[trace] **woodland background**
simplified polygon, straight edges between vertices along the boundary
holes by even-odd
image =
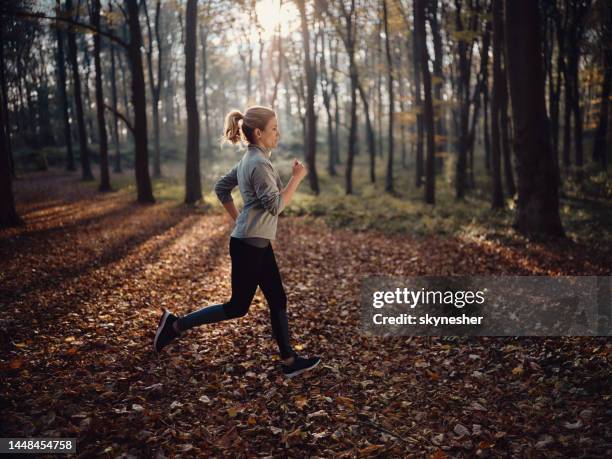
[[[610,449],[610,341],[608,337],[438,338],[367,338],[359,334],[359,281],[367,275],[609,275],[611,266],[610,103],[612,4],[603,0],[343,0],[339,1],[109,0],[20,1],[0,5],[0,260],[2,436],[76,436],[78,456],[149,457],[244,455],[321,456],[533,457],[602,456]],[[231,267],[227,247],[232,224],[212,191],[215,181],[240,159],[242,150],[219,143],[225,113],[254,104],[272,106],[277,111],[282,141],[271,157],[286,184],[294,156],[305,161],[310,173],[281,217],[275,250],[289,300],[290,326],[298,351],[324,356],[317,373],[286,382],[279,375],[265,300],[259,291],[247,317],[191,332],[158,359],[150,347],[161,308],[182,313],[229,298]]]

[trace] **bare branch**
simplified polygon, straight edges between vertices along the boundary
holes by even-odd
[[[122,114],[113,108],[109,106],[106,104],[104,104],[104,108],[108,110],[113,113],[123,121],[133,134],[135,134],[135,130],[133,126],[127,118]]]

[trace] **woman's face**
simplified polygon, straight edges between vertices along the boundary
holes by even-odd
[[[258,129],[255,130],[255,135],[258,143],[264,147],[270,149],[276,148],[279,139],[279,135],[277,119],[274,115],[268,122],[264,130],[262,131]]]

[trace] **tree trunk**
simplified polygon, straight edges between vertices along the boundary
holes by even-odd
[[[518,231],[530,237],[551,236],[555,237],[564,235],[559,214],[558,188],[554,171],[553,158],[545,102],[544,78],[541,52],[540,23],[538,3],[531,0],[505,0],[505,36],[507,62],[512,108],[518,179],[518,198],[514,226]]]
[[[500,117],[500,110],[502,94],[502,86],[505,82],[502,72],[503,72],[501,64],[503,39],[502,4],[502,0],[492,0],[493,30],[493,87],[491,105],[492,156],[491,154],[492,176],[492,208],[504,208],[504,202],[501,177],[501,164],[500,160],[501,154]]]
[[[107,134],[105,120],[105,111],[100,58],[101,38],[101,34],[94,34],[94,56],[95,78],[95,85],[96,103],[98,127],[100,163],[100,182],[99,191],[105,192],[111,190],[108,159],[108,147]],[[100,8],[101,10],[100,0],[92,0],[91,15],[91,20],[92,24],[95,28],[100,29]]]
[[[119,118],[117,114],[118,104],[116,78],[115,49],[114,43],[110,43],[111,65],[111,90],[113,114],[113,126],[114,140],[116,152],[115,157],[114,172],[119,173],[121,172],[121,155],[120,150],[119,127]],[[112,13],[112,2],[109,5],[109,9]]]
[[[79,35],[79,40],[78,42],[81,48],[82,53],[84,57],[84,63],[85,71],[83,88],[84,90],[84,114],[87,127],[87,133],[89,136],[89,142],[93,144],[98,142],[97,134],[94,127],[93,115],[91,108],[90,81],[91,65],[88,47],[88,40],[87,36]]]
[[[516,192],[511,157],[511,153],[509,135],[509,129],[510,121],[508,115],[508,99],[507,80],[506,76],[507,72],[507,60],[503,54],[503,49],[499,51],[503,57],[503,68],[501,69],[500,82],[500,112],[501,142],[504,170],[504,175],[508,196],[513,197]]]
[[[9,178],[14,179],[15,177],[15,171],[13,154],[12,149],[11,129],[8,105],[8,93],[6,81],[4,55],[4,48],[3,44],[0,44],[0,93],[2,93],[0,96],[2,100],[0,105],[0,109],[2,112],[0,115],[4,119],[4,123],[0,123],[0,127],[4,129],[6,154],[8,159]],[[0,39],[3,33],[2,24],[2,20],[0,20]]]
[[[12,184],[8,146],[7,132],[8,128],[6,121],[4,110],[0,110],[0,228],[21,225],[24,223],[16,212]],[[0,106],[4,106],[6,102],[5,100],[6,94],[2,88],[0,88]],[[0,67],[4,73],[4,66],[3,53],[0,53]]]
[[[368,101],[368,97],[363,88],[357,76],[357,86],[364,108],[366,124],[366,136],[368,145],[369,159],[370,182],[375,183],[376,176],[375,171],[376,142],[370,115],[370,107]]]
[[[321,30],[321,50],[319,66],[320,66],[320,77],[323,100],[323,104],[326,112],[327,118],[328,155],[328,172],[330,176],[336,176],[334,157],[334,141],[333,120],[333,116],[331,108],[331,92],[330,94],[331,83],[326,61],[326,52],[325,31]],[[330,39],[329,44],[331,51],[331,41]]]
[[[152,108],[154,143],[154,156],[153,175],[157,178],[161,177],[160,127],[159,122],[159,111],[160,91],[162,71],[162,49],[160,41],[161,40],[159,31],[160,11],[161,5],[160,0],[157,0],[155,10],[155,34],[158,54],[157,58],[157,77],[154,77],[153,66],[153,35],[146,1],[143,1],[148,35],[147,59],[147,63],[152,104]],[[155,82],[157,78],[157,84]]]
[[[608,120],[610,89],[612,74],[612,49],[609,45],[612,38],[612,5],[604,2],[604,37],[603,66],[604,76],[601,89],[598,125],[596,130],[593,151],[593,160],[601,163],[602,170],[607,171],[607,148]],[[609,46],[604,46],[606,42]]]
[[[443,43],[437,16],[438,6],[438,0],[430,0],[428,5],[429,15],[429,21],[431,29],[434,52],[434,56],[433,65],[435,81],[434,88],[434,101],[438,103],[434,104],[436,124],[436,132],[438,136],[446,136],[442,104],[442,90],[444,78],[443,69]],[[438,171],[442,172],[444,165],[444,159],[441,155],[435,158]],[[444,151],[445,147],[444,143],[438,141],[436,151]]]
[[[139,14],[138,0],[126,0],[130,35],[130,39],[128,51],[132,77],[132,104],[134,112],[134,125],[135,159],[135,172],[137,188],[138,202],[143,203],[154,203],[155,199],[153,195],[149,171],[146,103],[144,75],[141,52],[142,42]]]
[[[424,104],[424,120],[427,131],[427,152],[425,168],[425,202],[429,204],[435,204],[435,139],[433,109],[432,97],[431,78],[428,63],[428,54],[426,45],[425,16],[425,0],[415,0],[415,27],[418,38],[418,52],[423,80]]]
[[[212,157],[213,152],[212,149],[210,122],[210,117],[208,97],[207,93],[208,83],[208,35],[204,27],[200,25],[200,39],[202,50],[202,61],[201,65],[202,79],[202,91],[205,125],[206,147],[205,156]]]
[[[305,9],[305,0],[298,0],[297,5],[300,13],[304,51],[304,70],[306,78],[306,87],[307,91],[306,98],[306,159],[308,166],[308,175],[310,187],[313,192],[318,195],[320,191],[316,169],[316,139],[317,135],[316,116],[314,109],[314,103],[316,79],[316,70],[314,67],[310,51],[310,34],[308,22]]]
[[[385,50],[387,61],[387,75],[388,87],[389,109],[388,134],[388,156],[386,176],[385,191],[390,193],[394,192],[393,181],[394,141],[394,99],[393,76],[393,65],[391,53],[388,24],[388,15],[387,0],[383,0],[383,18],[385,34]]]
[[[79,145],[82,179],[87,181],[94,180],[90,165],[89,152],[87,146],[87,140],[83,107],[80,75],[77,58],[77,47],[75,34],[71,26],[68,30],[68,37],[69,59],[73,74],[73,79],[74,89],[73,94],[75,102]],[[66,9],[71,15],[73,10],[73,5],[72,0],[66,0]]]
[[[198,112],[196,92],[196,81],[195,68],[196,64],[197,6],[197,0],[188,0],[186,10],[185,35],[185,100],[187,112],[187,131],[186,174],[185,178],[186,188],[185,203],[190,204],[194,203],[202,198],[200,171],[199,142],[199,132],[200,126]]]
[[[73,153],[71,132],[68,109],[69,104],[67,96],[66,85],[66,73],[64,49],[64,33],[59,26],[56,28],[57,50],[57,58],[58,80],[61,109],[63,119],[64,137],[67,152],[66,163],[66,171],[75,171],[74,157]],[[57,10],[59,13],[61,10],[60,0],[56,0]]]
[[[458,77],[459,111],[459,126],[457,156],[455,184],[456,199],[463,199],[465,195],[467,176],[467,155],[469,147],[469,134],[468,130],[470,101],[469,93],[470,75],[470,63],[468,57],[468,46],[465,39],[459,39],[457,53],[459,62]],[[461,2],[460,0],[455,0],[456,11],[455,24],[457,32],[461,32],[465,30],[463,24]]]
[[[417,34],[416,19],[413,29],[412,49],[413,53],[414,88],[417,114],[416,119],[417,139],[416,148],[415,186],[420,189],[424,175],[423,158],[423,146],[424,134],[422,114],[421,82],[420,57],[419,53],[420,47],[419,41],[421,37]],[[417,4],[413,1],[414,16],[416,17]]]

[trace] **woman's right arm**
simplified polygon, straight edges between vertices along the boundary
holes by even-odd
[[[307,171],[301,162],[294,158],[292,176],[291,178],[283,190],[281,194],[284,204],[284,206],[288,205],[292,198],[294,193],[302,180],[307,175]]]
[[[275,177],[275,173],[272,165],[268,162],[263,162],[257,165],[253,171],[253,186],[255,194],[260,201],[263,208],[267,210],[273,215],[279,215],[291,200],[293,195],[299,184],[306,174],[306,168],[295,158],[293,165],[293,171],[291,179],[282,191],[278,187]]]
[[[214,191],[226,210],[235,221],[238,215],[238,213],[231,195],[233,188],[238,185],[237,174],[237,170],[238,164],[236,164],[229,172],[216,181],[214,188]]]

